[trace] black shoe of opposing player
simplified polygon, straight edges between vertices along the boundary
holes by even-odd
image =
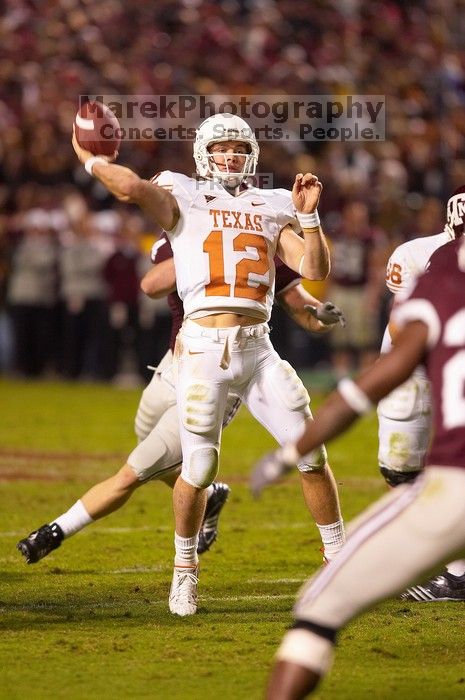
[[[214,490],[207,501],[205,513],[199,535],[199,540],[197,549],[197,553],[201,554],[208,551],[217,538],[218,530],[218,522],[221,511],[227,501],[230,491],[229,485],[218,482],[214,482],[213,485]]]
[[[46,524],[42,526],[37,530],[32,532],[27,538],[20,540],[17,544],[17,548],[24,556],[28,564],[36,563],[55,549],[59,547],[64,537],[63,531],[57,523],[50,525]]]
[[[435,577],[423,584],[414,586],[407,589],[401,596],[401,600],[424,602],[457,601],[465,601],[465,574],[461,576],[456,576],[445,570]]]

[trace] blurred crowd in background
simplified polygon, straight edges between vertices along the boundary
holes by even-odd
[[[273,174],[274,187],[290,187],[296,172],[315,171],[325,186],[319,209],[333,249],[333,271],[328,283],[311,291],[338,301],[358,296],[358,310],[352,319],[348,307],[348,329],[319,339],[305,335],[280,313],[275,314],[273,339],[277,349],[299,368],[332,363],[336,372],[345,371],[351,358],[357,365],[372,361],[380,342],[388,304],[384,284],[384,267],[393,247],[410,238],[443,230],[445,202],[452,190],[465,183],[465,2],[458,0],[404,2],[368,0],[159,0],[149,3],[132,0],[6,0],[0,26],[0,370],[19,375],[112,380],[128,371],[146,380],[146,365],[158,362],[167,344],[169,317],[165,303],[146,300],[139,290],[139,279],[150,266],[148,251],[159,232],[134,207],[118,205],[78,164],[69,140],[80,94],[158,95],[356,94],[387,95],[387,140],[376,142],[261,142],[260,171]],[[163,169],[193,173],[192,142],[144,141],[121,145],[120,160],[146,178]]]

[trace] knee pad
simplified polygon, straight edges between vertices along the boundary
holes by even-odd
[[[405,483],[411,482],[415,480],[421,472],[421,470],[413,471],[409,471],[405,472],[392,470],[382,466],[380,466],[380,471],[385,480],[390,487],[395,487]]]
[[[183,405],[180,409],[182,422],[184,426],[189,432],[197,434],[206,434],[215,429],[218,424],[218,393],[213,384],[200,380],[188,384],[184,397]]]
[[[214,446],[195,448],[191,453],[187,464],[183,464],[182,476],[184,480],[196,488],[205,489],[214,481],[218,473],[219,461],[219,454],[218,449]]]
[[[304,460],[297,465],[299,471],[305,473],[322,471],[327,463],[327,454],[325,446],[321,445],[320,447],[316,449],[305,455]]]
[[[291,365],[287,361],[281,360],[273,368],[271,375],[271,385],[273,389],[287,408],[293,411],[306,408],[310,401],[310,397],[301,380]]]

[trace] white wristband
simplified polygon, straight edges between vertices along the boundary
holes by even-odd
[[[106,165],[108,165],[108,161],[104,158],[99,156],[93,156],[89,158],[88,158],[84,165],[85,169],[88,173],[90,175],[92,175],[92,171],[94,164],[98,162],[99,163]]]
[[[297,219],[303,230],[304,229],[317,228],[320,224],[320,220],[319,215],[317,210],[313,211],[315,212],[309,213],[304,213],[297,211],[296,214]]]
[[[358,385],[349,378],[345,378],[338,382],[337,389],[338,391],[352,410],[358,414],[368,413],[373,407],[373,406],[367,395],[362,391]]]

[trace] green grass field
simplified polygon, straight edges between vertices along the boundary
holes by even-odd
[[[266,492],[258,503],[251,500],[246,481],[252,462],[274,442],[243,410],[224,434],[220,477],[232,485],[232,493],[221,523],[219,540],[202,561],[199,614],[189,619],[173,618],[167,607],[173,552],[173,531],[170,492],[161,484],[152,483],[140,489],[123,509],[66,541],[61,548],[36,565],[26,566],[14,546],[19,538],[66,510],[93,483],[116,471],[134,445],[132,424],[139,393],[106,386],[0,382],[1,433],[0,452],[0,699],[49,698],[154,698],[162,700],[252,700],[261,698],[272,656],[287,625],[296,592],[304,579],[320,565],[319,536],[304,508],[297,476]],[[315,697],[321,700],[416,699],[428,700],[465,698],[464,631],[464,605],[449,603],[424,605],[390,600],[343,630],[334,669]],[[339,486],[346,521],[385,491],[376,468],[376,422],[374,414],[360,422],[351,432],[329,446],[330,458]]]

